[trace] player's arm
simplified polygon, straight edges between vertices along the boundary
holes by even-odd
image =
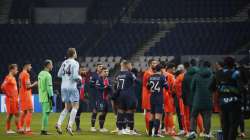
[[[72,73],[73,71],[72,78],[77,81],[82,80],[81,76],[79,74],[79,64],[78,63],[72,67]]]
[[[63,74],[64,74],[63,68],[65,67],[65,64],[62,64],[58,72],[57,76],[60,78],[62,78]]]
[[[29,79],[28,77],[25,81],[26,81],[26,89],[31,89],[36,86],[38,86],[36,85],[38,84],[36,80],[35,82],[31,84],[30,80]]]
[[[191,92],[194,93],[195,93],[196,87],[196,85],[197,79],[195,75],[191,82]]]
[[[6,78],[3,83],[1,85],[1,89],[3,92],[4,94],[6,91],[6,85],[7,83]]]
[[[49,96],[50,97],[54,96],[53,95],[53,86],[52,79],[51,75],[48,75],[46,79],[46,89]]]
[[[166,91],[169,87],[168,83],[165,77],[162,77],[162,81],[163,85],[162,85],[164,89],[165,87]]]

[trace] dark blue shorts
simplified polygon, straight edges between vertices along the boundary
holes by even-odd
[[[117,102],[118,100],[117,104],[118,102],[118,109],[125,110],[123,111],[132,110],[136,109],[137,105],[137,100],[135,96],[128,94],[123,93],[125,94],[120,94],[120,97],[119,95]]]
[[[150,98],[151,113],[154,114],[158,113],[161,114],[163,113],[163,95],[161,94],[152,94]]]

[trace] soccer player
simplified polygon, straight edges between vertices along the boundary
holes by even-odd
[[[175,78],[173,74],[174,74],[175,66],[174,64],[170,63],[167,65],[166,66],[165,62],[161,62],[163,66],[161,70],[164,76],[165,76],[168,83],[168,89],[166,90],[164,90],[164,106],[165,116],[164,120],[165,124],[166,134],[169,135],[173,136],[176,135],[175,129],[174,118],[175,109],[174,105],[174,101],[173,97],[174,91],[173,92],[174,86]]]
[[[162,118],[163,108],[163,103],[164,105],[163,99],[164,101],[163,90],[164,88],[168,88],[168,83],[167,85],[166,79],[164,75],[162,75],[161,71],[162,65],[160,64],[155,67],[154,72],[156,73],[149,77],[149,78],[147,86],[150,91],[151,94],[150,99],[150,105],[151,111],[149,127],[149,136],[162,137],[163,137],[162,135],[158,134],[158,131],[160,127],[160,123]],[[154,132],[152,132],[152,130],[154,127]]]
[[[27,134],[32,134],[32,133],[30,126],[32,117],[33,108],[32,93],[32,88],[33,88],[37,86],[37,81],[36,81],[33,83],[32,84],[30,80],[30,76],[29,72],[31,71],[32,67],[31,63],[29,62],[25,62],[22,72],[19,75],[19,87],[20,105],[21,109],[20,126],[21,127],[20,130],[23,131]],[[26,125],[25,132],[24,130],[24,123],[26,123]]]
[[[48,123],[49,115],[52,110],[53,105],[54,107],[53,96],[53,90],[52,77],[50,73],[52,70],[53,66],[52,61],[47,59],[48,60],[45,60],[43,65],[44,67],[44,69],[39,73],[38,78],[38,84],[39,100],[40,104],[41,102],[42,108],[42,122],[41,135],[49,135],[48,130]]]
[[[101,79],[100,83],[97,86],[97,94],[98,92],[97,101],[97,108],[96,108],[98,112],[101,112],[98,119],[99,119],[99,125],[100,129],[98,130],[101,132],[107,132],[109,131],[105,128],[104,127],[106,117],[108,110],[108,95],[111,93],[112,87],[110,80],[108,78],[109,71],[108,70],[106,67],[103,67],[100,75]]]
[[[96,132],[97,131],[95,127],[96,120],[97,116],[97,98],[98,96],[97,85],[99,85],[101,80],[100,74],[101,74],[103,66],[101,63],[97,63],[99,64],[96,64],[96,72],[92,73],[90,77],[90,97],[89,95],[90,99],[90,107],[92,111],[91,122],[91,127],[90,131],[92,132]]]
[[[125,60],[121,62],[121,70],[116,77],[117,85],[116,90],[117,88],[117,93],[115,94],[119,94],[118,99],[118,107],[117,120],[117,124],[119,131],[118,130],[118,135],[130,134],[131,135],[137,135],[137,134],[134,130],[134,110],[135,110],[137,105],[137,101],[134,93],[133,92],[133,85],[136,78],[129,70],[131,70],[131,63],[130,63]],[[126,124],[128,124],[128,126],[130,129],[130,131],[128,132],[123,128],[126,128]]]
[[[5,99],[7,112],[6,127],[6,133],[8,134],[12,134],[16,133],[15,131],[11,130],[11,120],[14,115],[15,117],[15,122],[17,130],[18,132],[20,128],[19,125],[19,118],[18,101],[18,94],[17,83],[15,77],[17,75],[18,71],[18,66],[15,64],[10,64],[9,67],[9,74],[5,77],[4,81],[1,86],[1,90],[5,93],[6,97]]]
[[[75,49],[76,48],[69,48],[67,52],[67,58],[62,64],[58,72],[58,77],[62,78],[61,88],[62,100],[65,104],[65,108],[64,109],[61,113],[57,123],[56,125],[56,129],[58,133],[58,134],[62,134],[62,130],[61,127],[62,123],[70,110],[71,110],[70,117],[67,128],[66,127],[67,132],[71,135],[73,135],[72,129],[73,123],[74,123],[78,108],[79,108],[79,92],[77,88],[77,82],[81,81],[82,79],[80,75],[79,74],[79,63],[75,60],[77,57],[77,53]]]
[[[150,92],[147,88],[147,84],[149,77],[153,74],[154,74],[153,70],[151,69],[155,68],[155,67],[158,63],[159,62],[153,59],[150,59],[148,62],[148,69],[144,72],[143,76],[142,87],[142,109],[144,110],[145,116],[146,132],[148,132],[149,127],[150,111]]]
[[[178,73],[176,77],[176,79],[174,85],[175,99],[175,103],[176,111],[178,119],[179,127],[180,130],[178,134],[176,135],[183,135],[187,134],[187,129],[185,125],[184,115],[185,111],[184,110],[184,106],[182,96],[182,83],[184,78],[184,74],[185,70],[184,65],[180,64],[182,65],[178,65],[177,70],[176,74],[177,73]]]
[[[86,81],[87,73],[87,69],[84,67],[80,67],[80,74],[82,78],[81,82],[80,80],[78,84],[79,88],[78,86],[80,93],[79,108],[80,109],[78,109],[75,120],[76,126],[76,130],[77,132],[81,132],[80,124],[80,120],[81,114],[83,110],[83,107],[85,99],[85,89]]]

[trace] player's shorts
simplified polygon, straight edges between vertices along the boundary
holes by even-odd
[[[42,108],[42,112],[44,112],[48,113],[52,111],[52,105],[48,102],[43,102],[42,104],[41,102]]]
[[[20,99],[20,103],[21,111],[29,110],[33,110],[33,105],[32,96],[27,96],[26,98],[22,98]]]
[[[18,107],[18,100],[10,101],[10,99],[6,98],[5,103],[6,101],[6,110],[7,114],[17,114],[19,112]]]
[[[80,98],[79,96],[79,92],[77,88],[73,88],[71,89],[63,88],[65,89],[61,89],[61,93],[62,101],[65,103],[78,103]]]
[[[108,112],[108,101],[107,100],[103,100],[101,101],[97,101],[96,110],[99,112]]]
[[[132,93],[122,93],[118,98],[118,109],[124,110],[124,111],[128,110],[132,110],[136,109],[138,102],[137,104],[137,100],[135,96],[133,95],[130,94]]]
[[[163,112],[163,95],[161,94],[152,94],[150,98],[150,108],[151,108],[150,112],[153,114],[157,113],[162,114]]]

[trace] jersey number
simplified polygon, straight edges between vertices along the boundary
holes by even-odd
[[[63,71],[63,75],[68,74],[66,75],[71,75],[71,65],[68,65],[67,68],[64,64]]]
[[[120,79],[119,78],[117,88],[120,89],[118,88],[123,89],[124,87],[124,85],[125,79]]]
[[[150,81],[150,86],[151,84],[150,91],[152,92],[156,92],[154,91],[160,92],[159,81],[158,81],[155,83],[154,81]]]

